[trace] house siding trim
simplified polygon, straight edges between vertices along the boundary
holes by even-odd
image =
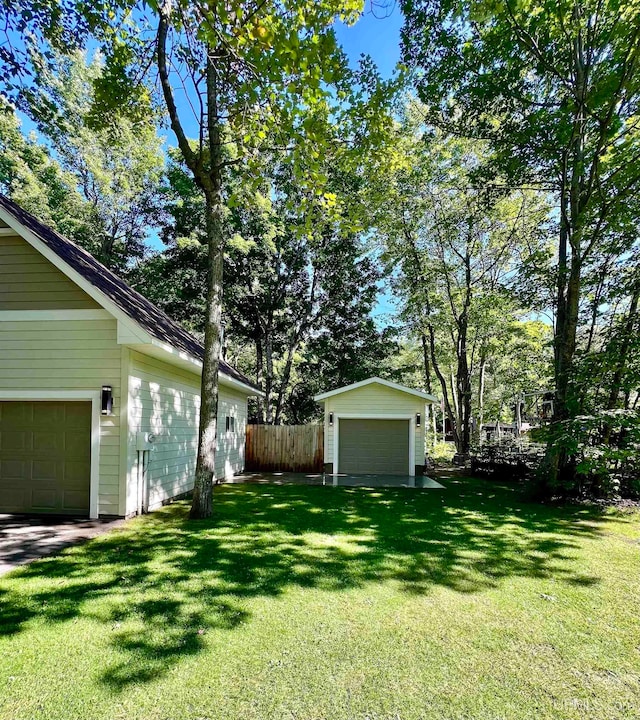
[[[133,481],[128,459],[130,424],[129,410],[130,406],[129,385],[129,378],[131,362],[131,350],[126,346],[121,346],[121,366],[120,385],[121,389],[120,410],[120,432],[119,443],[120,447],[119,468],[119,485],[118,514],[122,517],[127,516],[127,496],[129,484]]]
[[[0,390],[0,401],[29,401],[34,402],[57,401],[91,401],[91,440],[89,517],[96,520],[99,515],[100,450],[100,428],[101,406],[101,395],[99,391],[90,391],[80,390],[76,391],[62,390],[56,391],[48,390]]]

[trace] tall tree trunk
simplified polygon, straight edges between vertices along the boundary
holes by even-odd
[[[554,426],[548,445],[546,466],[547,476],[545,484],[549,487],[559,486],[563,481],[569,481],[573,472],[572,459],[561,443],[555,443],[563,431],[563,422],[577,413],[577,399],[572,381],[573,366],[575,355],[580,301],[585,203],[585,165],[584,144],[586,121],[585,95],[587,82],[581,36],[577,35],[573,47],[575,78],[575,109],[572,138],[563,158],[560,199],[561,203],[558,260],[557,291],[557,315],[554,339],[554,373],[555,377]],[[579,14],[580,10],[576,4],[574,13]]]
[[[613,409],[617,408],[623,378],[627,363],[637,317],[638,307],[640,299],[640,281],[638,281],[633,290],[629,309],[625,323],[622,332],[622,341],[616,356],[615,367],[609,394],[606,405],[606,409]],[[628,398],[625,396],[625,406],[628,402]]]
[[[219,360],[221,349],[221,329],[223,282],[223,218],[221,197],[217,202],[206,198],[206,224],[209,264],[207,292],[207,313],[205,330],[199,425],[199,438],[193,498],[190,516],[194,518],[206,518],[212,514],[212,503],[213,481],[215,477],[215,459],[217,435],[218,381]]]
[[[273,421],[273,405],[272,398],[274,382],[273,348],[272,327],[271,322],[269,322],[266,329],[264,349],[265,355],[265,381],[264,388],[265,396],[264,400],[265,406],[265,411],[264,422],[270,425]]]
[[[206,81],[207,97],[208,137],[210,164],[209,180],[210,188],[206,193],[206,229],[208,252],[208,279],[203,369],[202,374],[198,448],[193,496],[190,517],[195,519],[210,517],[212,513],[213,493],[213,481],[215,477],[215,461],[217,434],[218,386],[219,364],[221,350],[224,248],[224,204],[222,194],[222,160],[217,100],[217,72],[212,57],[212,49],[207,47]]]
[[[460,404],[459,401],[459,394],[457,390],[456,384],[455,375],[452,370],[449,375],[450,389],[452,399],[452,403],[455,416],[455,422],[458,434],[461,426]]]
[[[460,446],[459,452],[463,460],[467,460],[470,449],[470,430],[472,393],[471,380],[468,360],[467,347],[469,311],[472,295],[471,260],[468,250],[465,256],[465,282],[466,288],[463,309],[457,321],[458,329],[457,356],[456,388],[458,395],[458,405]],[[472,230],[471,225],[469,231],[469,243]]]
[[[275,405],[274,422],[275,426],[280,424],[286,389],[288,388],[292,369],[294,355],[299,345],[299,341],[297,338],[289,347],[287,353],[287,357],[283,371],[279,387]]]
[[[219,361],[221,352],[224,239],[222,184],[222,162],[218,105],[218,79],[212,49],[207,47],[206,71],[206,149],[201,145],[199,151],[193,150],[182,126],[170,81],[167,60],[167,38],[171,22],[172,7],[171,0],[165,0],[158,7],[158,27],[156,41],[156,57],[160,82],[170,123],[182,155],[205,199],[206,207],[206,232],[208,252],[207,295],[203,367],[202,372],[198,447],[193,497],[190,514],[191,518],[206,518],[212,515],[213,486],[216,447]],[[223,62],[219,54],[215,62]]]
[[[423,331],[421,334],[421,342],[423,358],[424,379],[427,393],[432,393],[431,366],[429,355],[429,350],[428,339]]]
[[[259,323],[256,323],[256,336],[255,340],[256,360],[256,380],[258,387],[263,388],[263,368],[264,360],[263,345],[261,333],[261,329],[259,327]],[[264,423],[266,410],[265,405],[264,398],[260,397],[258,399],[258,414],[260,422]]]
[[[486,358],[483,353],[480,359],[479,376],[478,399],[478,442],[482,445],[483,439],[482,427],[484,423],[484,404],[485,384],[486,362]]]
[[[101,255],[100,260],[106,267],[111,269],[113,265],[113,251],[115,243],[115,235],[111,233],[106,233],[103,237],[101,244]]]
[[[309,329],[313,326],[314,320],[313,311],[317,293],[318,277],[317,269],[314,265],[308,300],[305,304],[308,309],[306,315],[302,317],[289,343],[287,350],[287,357],[283,371],[278,394],[276,401],[274,421],[276,425],[280,423],[284,400],[285,393],[289,385],[295,353]]]
[[[435,332],[433,326],[429,324],[428,328],[429,334],[429,346],[432,364],[433,368],[441,387],[444,410],[442,421],[443,429],[443,439],[445,436],[445,417],[449,420],[456,448],[458,451],[460,443],[454,412],[451,401],[451,397],[447,387],[447,381],[439,366],[436,356],[436,351]]]

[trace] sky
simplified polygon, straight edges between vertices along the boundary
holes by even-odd
[[[351,65],[355,67],[362,55],[370,55],[383,77],[387,78],[391,76],[400,58],[400,31],[402,24],[402,15],[397,0],[365,0],[365,10],[362,16],[355,24],[350,26],[340,23],[336,27],[337,38],[346,53]],[[391,296],[382,288],[373,314],[380,326],[388,323],[387,317],[394,309]],[[24,131],[29,132],[36,129],[34,125],[27,117],[21,115]],[[165,131],[166,145],[175,146],[175,139],[170,131]],[[156,236],[148,238],[153,249],[159,249],[161,245]],[[178,105],[182,100],[178,97]]]
[[[337,38],[349,57],[351,64],[355,65],[362,54],[369,54],[377,65],[381,73],[385,78],[390,76],[400,58],[400,31],[402,24],[402,15],[397,2],[391,1],[387,10],[371,11],[370,0],[366,0],[366,7],[365,12],[360,20],[352,26],[341,24],[336,28]]]
[[[370,55],[376,64],[382,76],[390,77],[400,57],[400,31],[402,24],[402,15],[397,2],[391,1],[386,12],[372,12],[370,8],[370,0],[366,0],[367,9],[360,20],[352,26],[340,25],[336,28],[337,38],[347,54],[351,65],[355,66],[362,54]],[[392,295],[382,286],[372,313],[379,328],[388,325],[395,308]]]

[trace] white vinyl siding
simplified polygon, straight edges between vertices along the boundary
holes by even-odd
[[[138,457],[136,446],[137,431],[152,432],[157,438],[149,457],[147,480],[149,492],[149,509],[154,509],[167,500],[192,489],[196,463],[200,398],[200,376],[178,368],[138,352],[131,352],[128,419],[129,417],[127,515],[137,509]],[[244,450],[247,400],[245,396],[221,385],[219,397],[218,420],[218,451],[216,459],[216,474],[218,478],[229,477],[243,470],[244,463]],[[225,418],[228,414],[236,418],[235,433],[225,433]]]
[[[220,479],[224,478],[228,479],[244,470],[246,428],[247,422],[247,397],[242,393],[220,384],[219,393],[217,453],[216,462],[216,476]],[[226,431],[226,416],[234,418],[234,430]]]
[[[417,413],[421,413],[421,420],[420,427],[415,426],[415,464],[422,464],[424,460],[425,442],[424,438],[425,408],[425,401],[413,395],[381,385],[373,383],[363,387],[354,389],[328,398],[324,401],[325,407],[325,462],[332,462],[334,455],[334,435],[333,428],[329,426],[329,413],[333,412],[334,416],[343,414],[353,417],[365,417],[373,415],[410,416],[414,418]]]
[[[95,301],[23,239],[17,236],[0,236],[0,310],[86,309],[99,307]]]
[[[121,515],[119,492],[120,465],[119,444],[120,363],[121,350],[116,341],[116,320],[0,321],[0,391],[47,391],[84,390],[97,392],[104,383],[113,386],[114,415],[100,417],[99,513],[105,515]]]

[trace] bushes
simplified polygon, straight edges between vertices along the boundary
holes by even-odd
[[[456,451],[454,443],[448,442],[438,441],[427,453],[429,457],[435,465],[439,465],[448,464],[452,461]]]
[[[545,446],[537,443],[531,443],[527,437],[521,438],[506,438],[499,442],[488,443],[473,449],[471,455],[471,469],[474,474],[504,480],[524,480],[534,476],[541,463],[544,454]]]
[[[611,499],[620,497],[636,499],[640,497],[640,412],[632,410],[608,410],[580,416],[565,422],[556,427],[549,446],[550,454],[564,454],[571,459],[571,472],[558,479],[556,485],[548,489],[564,495]],[[544,475],[547,471],[544,462],[538,472]],[[539,478],[544,482],[544,477]]]
[[[611,500],[619,498],[640,499],[640,411],[612,410],[586,415],[546,428],[546,438],[542,434],[535,439],[546,440],[546,444],[534,443],[525,438],[504,440],[500,443],[492,443],[473,449],[471,457],[471,468],[475,474],[510,480],[530,481],[532,494],[537,498],[564,497],[603,499]],[[568,459],[568,470],[554,482],[549,481],[553,476],[550,465],[562,455]]]

